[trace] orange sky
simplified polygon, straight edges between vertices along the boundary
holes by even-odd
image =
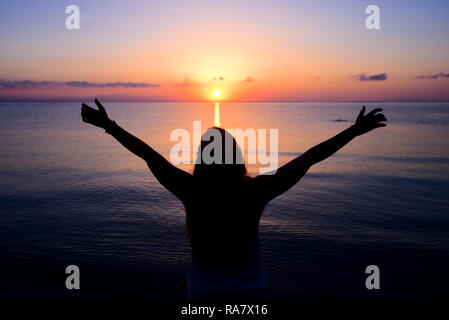
[[[367,30],[364,25],[364,6],[360,2],[348,1],[338,5],[331,1],[294,3],[281,1],[275,3],[262,1],[256,6],[251,1],[228,1],[224,3],[169,1],[165,3],[133,2],[132,6],[127,1],[105,2],[79,1],[81,16],[81,29],[69,31],[65,27],[64,4],[31,1],[27,4],[1,5],[0,9],[7,14],[0,25],[3,46],[0,55],[0,99],[73,99],[97,96],[117,100],[202,101],[213,100],[212,90],[221,89],[223,101],[386,101],[409,100],[449,100],[449,61],[448,22],[443,12],[447,12],[447,2],[431,1],[425,4],[400,1],[381,5],[382,27],[378,31]],[[146,84],[145,86],[109,85],[117,82]],[[88,82],[88,84],[72,86],[66,84],[73,81]],[[32,81],[25,85],[24,80]]]

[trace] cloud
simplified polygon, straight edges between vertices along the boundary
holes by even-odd
[[[65,82],[64,85],[72,87],[97,87],[104,88],[102,87],[114,88],[118,87],[127,88],[143,88],[147,87],[156,88],[161,86],[160,84],[156,84],[141,82],[117,82],[99,83],[83,81],[68,81],[70,82]]]
[[[252,82],[256,80],[256,79],[251,76],[249,76],[242,82]]]
[[[1,79],[0,80],[0,88],[13,89],[24,89],[40,87],[45,87],[56,86],[60,84],[59,82],[53,81],[33,81],[29,80],[9,81]]]
[[[191,87],[192,85],[192,83],[175,83],[170,86],[177,87]]]
[[[363,73],[364,74],[361,74],[356,76],[359,81],[382,81],[387,80],[387,75],[386,73],[382,73],[374,75],[368,75],[368,76]]]
[[[83,88],[115,88],[119,87],[124,88],[147,88],[145,87],[157,88],[161,86],[161,84],[155,84],[143,82],[109,82],[103,83],[83,81],[69,81],[65,82],[51,81],[37,81],[27,80],[9,81],[0,79],[0,88],[11,89],[25,89],[46,87],[63,86]]]
[[[182,87],[180,88],[186,87],[190,87],[195,84],[196,84],[196,81],[189,78],[185,78],[184,81],[185,82],[172,83],[171,86],[174,87]]]
[[[443,73],[442,72],[438,73],[429,75],[420,75],[415,77],[415,79],[432,79],[445,78],[449,78],[449,73]]]

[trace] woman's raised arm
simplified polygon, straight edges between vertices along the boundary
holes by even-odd
[[[95,102],[99,109],[94,109],[83,103],[81,111],[82,121],[104,129],[126,148],[133,153],[147,162],[148,166],[156,178],[162,185],[176,196],[182,200],[186,198],[187,194],[191,188],[192,179],[192,175],[174,166],[161,155],[148,145],[119,126],[113,121],[109,119],[105,109],[99,101],[95,98]]]
[[[276,173],[272,175],[260,175],[254,179],[262,198],[267,202],[283,193],[295,185],[305,174],[311,166],[327,158],[332,155],[356,137],[377,128],[386,126],[387,125],[383,122],[387,120],[383,114],[378,112],[383,110],[379,108],[373,110],[365,115],[365,107],[364,105],[356,120],[355,124],[331,138],[313,147],[303,154],[294,159],[278,169]]]

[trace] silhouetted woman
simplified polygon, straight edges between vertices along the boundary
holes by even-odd
[[[145,143],[129,133],[108,118],[106,111],[99,101],[95,99],[98,110],[92,108],[83,103],[81,113],[83,121],[104,129],[125,147],[145,161],[154,175],[160,183],[182,201],[186,210],[186,218],[187,234],[193,251],[189,262],[188,287],[190,299],[265,299],[266,280],[259,247],[258,227],[262,212],[267,203],[292,187],[301,179],[311,166],[329,157],[353,139],[378,127],[385,127],[386,117],[381,113],[382,109],[375,109],[365,115],[365,106],[360,112],[354,124],[330,139],[312,148],[278,169],[274,175],[260,175],[254,178],[249,177],[243,161],[243,156],[234,139],[227,131],[216,127],[208,129],[202,138],[193,175],[174,166],[162,156]],[[203,152],[214,139],[221,139],[221,149],[213,149],[211,155],[215,161],[206,160],[202,157]],[[231,155],[232,163],[225,157]],[[232,141],[231,147],[226,141]],[[213,152],[220,152],[219,157]]]

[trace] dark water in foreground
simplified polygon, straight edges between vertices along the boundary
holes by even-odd
[[[0,106],[0,298],[62,299],[71,298],[115,298],[184,299],[189,248],[184,232],[184,211],[181,203],[158,184],[143,162],[130,154],[101,130],[81,123],[78,104],[17,104],[5,103]],[[316,166],[293,188],[267,206],[259,228],[271,299],[331,298],[448,298],[449,240],[449,104],[382,104],[390,126],[357,139],[333,157]],[[279,128],[280,164],[349,126],[348,122],[334,120],[354,120],[360,104],[272,104],[221,104],[221,123],[224,128]],[[192,120],[203,120],[203,129],[213,125],[214,109],[212,104],[107,104],[111,118],[167,156],[174,143],[169,141],[170,133],[175,128],[192,129]],[[72,293],[65,289],[65,266],[75,264],[81,268],[81,290]],[[381,273],[381,290],[374,292],[365,289],[365,267],[371,264],[379,265]]]

